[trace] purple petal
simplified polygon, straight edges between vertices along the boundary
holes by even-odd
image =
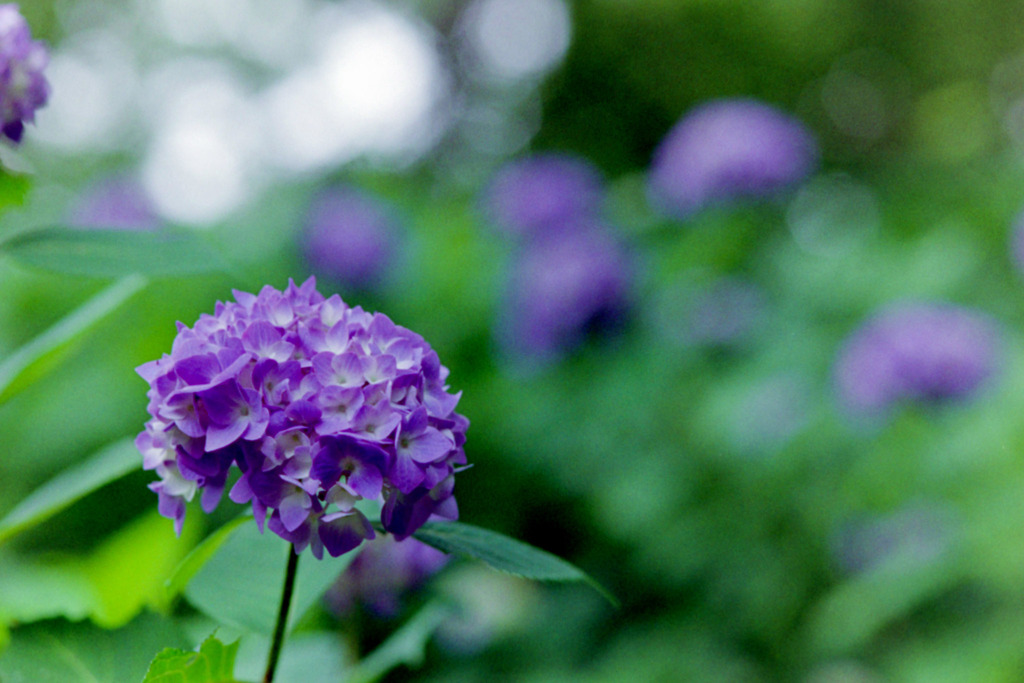
[[[294,531],[306,520],[310,513],[310,502],[308,497],[305,493],[297,492],[297,493],[286,496],[281,502],[278,508],[282,523],[288,531]]]
[[[246,430],[248,425],[245,422],[237,421],[224,426],[212,425],[207,429],[206,436],[206,449],[211,452],[227,446],[239,439]]]
[[[229,493],[229,499],[236,503],[243,504],[253,499],[254,493],[248,482],[248,475],[242,475],[236,482]]]
[[[396,441],[396,451],[402,455],[411,458],[419,463],[430,463],[445,457],[454,447],[454,443],[446,436],[434,428],[428,428],[425,432],[410,439],[400,436]]]
[[[414,490],[423,480],[425,475],[422,469],[409,457],[398,454],[388,475],[392,483],[401,492],[407,494]]]
[[[357,494],[369,500],[374,500],[378,498],[382,492],[383,480],[382,470],[372,465],[364,465],[353,471],[349,476],[347,481],[352,490]]]
[[[318,533],[324,546],[332,557],[337,557],[357,547],[365,539],[372,539],[376,536],[372,527],[366,518],[358,511],[354,511],[324,516],[320,523]]]
[[[186,509],[185,502],[180,497],[172,496],[159,492],[158,495],[158,511],[161,516],[173,520],[176,535],[180,537],[181,533]]]

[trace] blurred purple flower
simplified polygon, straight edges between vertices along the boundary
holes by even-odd
[[[495,175],[485,193],[485,202],[490,219],[506,234],[516,237],[534,237],[548,232],[571,229],[596,217],[603,197],[603,183],[599,171],[588,161],[580,157],[556,153],[542,153],[508,163]]]
[[[331,610],[340,615],[348,614],[355,604],[361,605],[368,611],[379,618],[392,618],[400,613],[405,597],[416,589],[448,563],[450,556],[415,539],[398,542],[390,538],[383,538],[367,544],[325,596]]]
[[[49,94],[49,86],[42,73],[49,61],[48,49],[41,41],[32,40],[28,24],[21,15],[17,4],[0,4],[0,135],[17,144],[22,140],[25,122],[34,122],[34,112],[45,104]]]
[[[850,337],[841,350],[834,369],[840,400],[854,412],[873,414],[883,413],[894,404],[906,400],[938,402],[966,398],[974,394],[995,371],[999,354],[999,332],[994,322],[982,314],[970,309],[944,304],[903,304],[890,307],[875,315]]]
[[[809,131],[797,120],[769,105],[750,99],[725,99],[705,103],[685,115],[667,134],[654,153],[648,179],[650,196],[654,205],[683,219],[709,205],[729,202],[737,199],[767,197],[792,186],[807,176],[817,164],[817,146]]]
[[[314,200],[309,210],[302,247],[305,258],[314,270],[347,287],[364,289],[373,288],[387,271],[394,257],[398,230],[396,220],[387,206],[360,191],[345,186],[322,192]]]
[[[514,355],[533,360],[550,360],[577,345],[591,332],[612,329],[622,324],[629,309],[632,265],[623,249],[604,231],[594,228],[586,231],[554,234],[527,244],[514,260],[499,331],[503,345]]]
[[[116,175],[101,180],[85,189],[73,203],[69,212],[69,221],[71,225],[86,228],[134,230],[151,230],[157,228],[158,222],[154,208],[140,184],[130,177],[123,175]]]
[[[146,469],[155,470],[161,479],[150,486],[159,495],[159,512],[173,520],[179,534],[185,513],[185,503],[201,490],[203,509],[211,512],[218,504],[231,469],[242,472],[228,495],[235,503],[250,503],[261,531],[265,523],[300,552],[307,546],[320,558],[324,548],[335,557],[374,537],[373,528],[355,504],[364,498],[382,503],[382,527],[402,541],[432,516],[455,520],[454,475],[466,462],[463,447],[468,420],[454,411],[461,394],[448,393],[446,369],[424,338],[390,321],[386,316],[348,307],[337,295],[325,300],[311,278],[298,287],[292,281],[284,292],[265,286],[258,295],[235,291],[236,302],[217,303],[214,315],[203,314],[192,329],[180,323],[171,353],[136,369],[150,385],[148,409],[152,417],[136,441]]]

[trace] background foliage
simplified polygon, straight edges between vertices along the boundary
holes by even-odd
[[[481,74],[460,41],[467,2],[426,0],[394,4],[431,30],[451,79],[447,128],[424,150],[389,154],[375,151],[296,172],[269,172],[237,206],[201,220],[164,208],[165,220],[190,237],[180,252],[147,245],[146,278],[122,279],[116,244],[107,268],[90,269],[21,231],[66,223],[74,202],[98,177],[145,168],[159,113],[145,100],[120,105],[122,119],[69,142],[47,137],[43,112],[21,151],[5,150],[0,234],[0,518],[54,475],[99,453],[108,468],[123,467],[104,447],[138,433],[146,418],[145,385],[132,369],[169,349],[176,319],[189,324],[231,292],[308,276],[299,243],[310,197],[340,180],[384,198],[403,219],[402,258],[383,285],[362,292],[320,277],[320,285],[423,334],[438,351],[471,424],[467,451],[474,468],[460,475],[457,491],[462,520],[528,541],[576,563],[619,598],[620,610],[578,585],[537,585],[455,563],[407,605],[407,618],[436,596],[459,606],[459,618],[420,611],[409,662],[435,630],[420,667],[394,674],[404,680],[622,681],[1017,681],[1024,673],[1024,293],[1008,244],[1024,192],[1020,106],[1024,92],[1024,19],[1017,4],[988,0],[956,4],[914,0],[885,3],[811,0],[755,4],[726,0],[582,0],[568,4],[572,40],[565,55],[540,72],[504,80]],[[0,522],[0,675],[5,680],[140,680],[156,651],[197,646],[214,630],[194,594],[168,599],[163,582],[197,542],[235,514],[226,503],[212,517],[191,513],[180,540],[156,511],[141,468],[94,491],[25,532]],[[496,331],[514,248],[491,227],[479,197],[496,168],[513,158],[544,149],[579,153],[596,163],[608,181],[604,215],[637,260],[633,308],[621,333],[592,339],[556,363],[525,369],[503,354]],[[810,125],[824,150],[820,172],[784,201],[718,208],[684,221],[659,216],[648,206],[642,181],[654,147],[681,114],[705,99],[753,95],[793,113]],[[869,423],[847,415],[835,396],[832,367],[843,340],[881,305],[909,298],[974,306],[999,320],[1003,361],[984,393],[964,405],[902,406],[887,420]],[[139,74],[181,57],[229,65],[254,93],[281,67],[247,55],[212,27],[208,37],[145,39],[176,15],[173,1],[34,2],[22,7],[35,31],[63,55],[115,34]],[[315,604],[286,646],[281,680],[299,680],[310,667],[341,671],[403,624],[363,614],[343,624]],[[739,338],[720,345],[692,338],[694,300],[722,277],[736,278],[761,292],[762,306]],[[236,677],[255,679],[266,647],[258,634],[242,637]],[[265,18],[266,4],[251,0],[222,10]],[[49,679],[17,677],[44,660],[55,668]]]

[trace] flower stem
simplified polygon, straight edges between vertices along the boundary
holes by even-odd
[[[289,554],[281,602],[267,664],[266,672],[263,679],[263,683],[272,683],[277,663],[283,643],[289,610],[297,572],[298,560],[299,556],[292,545],[289,545]]]

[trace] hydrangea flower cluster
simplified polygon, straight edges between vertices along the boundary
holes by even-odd
[[[742,98],[718,100],[703,104],[684,116],[669,132],[655,151],[648,177],[649,191],[654,205],[684,219],[709,205],[744,198],[759,198],[769,196],[789,187],[806,177],[817,164],[817,146],[812,136],[801,122],[773,107],[755,100]]]
[[[41,41],[32,40],[29,27],[16,4],[0,4],[0,135],[16,143],[22,140],[25,122],[33,122],[35,111],[44,106],[49,94],[49,86],[42,72],[50,60],[47,49]]]
[[[908,400],[935,402],[967,398],[980,388],[995,370],[999,353],[999,336],[995,324],[985,316],[970,309],[950,305],[917,303],[895,305],[877,314],[852,335],[840,352],[835,371],[837,387],[842,402],[855,412],[871,414],[882,413],[898,402]]]
[[[451,556],[413,538],[397,543],[391,536],[368,543],[325,595],[328,606],[338,615],[348,615],[355,604],[361,605],[371,614],[384,619],[397,616],[403,607],[404,599],[410,592],[414,591],[449,562]]]
[[[303,241],[303,250],[306,260],[315,270],[347,287],[365,289],[374,287],[386,272],[395,255],[398,229],[395,219],[381,202],[351,188],[334,188],[318,195],[311,205]]]
[[[292,281],[283,292],[266,285],[257,295],[235,291],[235,302],[217,303],[214,314],[203,314],[191,329],[180,322],[171,353],[136,369],[149,384],[149,420],[136,441],[146,469],[155,470],[161,479],[149,487],[159,494],[159,513],[174,520],[180,534],[186,503],[199,491],[204,511],[215,509],[234,470],[240,473],[228,496],[238,504],[250,503],[261,532],[265,524],[301,552],[308,546],[319,559],[324,550],[337,557],[375,535],[369,520],[355,506],[360,500],[379,501],[383,528],[402,541],[432,516],[455,520],[454,474],[467,463],[463,447],[468,420],[454,411],[461,395],[448,392],[447,371],[425,339],[382,315],[347,306],[337,295],[324,299],[311,278],[298,287]]]
[[[512,162],[501,168],[492,180],[485,194],[485,203],[490,219],[507,235],[520,238],[533,237],[545,233],[570,229],[596,216],[603,198],[603,183],[599,172],[588,160],[567,154],[543,153]]]

